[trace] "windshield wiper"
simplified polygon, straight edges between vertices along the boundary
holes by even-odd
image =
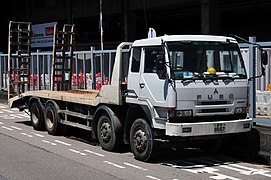
[[[218,78],[219,77],[212,77],[206,78],[207,77],[203,78],[203,82],[205,83],[209,83],[208,84],[212,82],[217,82]]]
[[[229,76],[225,77],[220,77],[220,79],[222,79],[224,83],[226,83],[234,81],[234,78]]]
[[[195,79],[184,79],[180,81],[185,85],[185,86],[193,82],[195,82]]]

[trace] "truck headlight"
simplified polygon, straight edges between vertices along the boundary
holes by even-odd
[[[191,110],[176,110],[169,108],[168,111],[168,115],[170,118],[183,117],[192,117],[193,115],[193,111]]]
[[[193,115],[192,110],[180,110],[176,111],[175,115],[177,116],[175,117],[188,117]]]
[[[242,114],[247,113],[247,110],[246,109],[248,108],[244,107],[237,107],[236,109],[235,107],[235,112],[233,113],[238,114]]]

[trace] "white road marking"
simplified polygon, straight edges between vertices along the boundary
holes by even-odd
[[[186,165],[177,165],[169,163],[162,163],[162,165],[170,166],[170,167],[182,169],[185,169],[198,168],[206,167],[203,165],[197,165],[193,163],[183,160],[179,161],[184,164],[188,164]]]
[[[20,116],[14,114],[10,114],[11,117],[22,119],[24,117]]]
[[[61,141],[57,140],[53,140],[56,142],[67,146],[71,146],[71,144]]]
[[[80,154],[79,153],[81,152],[73,149],[69,149],[69,151],[76,153]]]
[[[20,128],[15,126],[11,126],[11,128],[18,130],[23,130]]]
[[[1,127],[4,129],[6,129],[12,131],[10,130],[14,130],[13,129],[3,126]]]
[[[39,137],[45,137],[43,135],[35,133],[36,132],[33,132],[31,133]]]
[[[73,149],[69,149],[69,151],[79,154],[84,156],[88,154],[82,153],[79,151]]]
[[[161,180],[161,179],[160,179],[149,175],[145,177],[155,180]]]
[[[2,111],[9,112],[9,113],[13,113],[13,111],[6,109],[2,109]]]
[[[44,142],[50,144],[54,146],[58,144],[52,143],[46,140],[41,140]]]
[[[22,117],[27,117],[25,118],[31,117],[27,114],[15,114]]]
[[[123,169],[127,167],[125,167],[120,165],[107,161],[103,161],[103,162],[108,164],[111,165],[115,166],[115,167]]]
[[[21,134],[29,137],[33,137],[33,136],[26,133],[21,133]]]
[[[229,164],[229,166],[233,166],[231,167],[233,171],[234,170],[246,175],[256,175],[254,174],[262,175],[267,177],[271,177],[271,174],[265,174],[270,172],[271,171],[261,169],[257,169],[244,166],[236,164]],[[226,168],[230,169],[227,167],[226,167]],[[237,169],[240,168],[242,169]],[[242,170],[243,169],[245,170]]]
[[[0,111],[0,115],[1,114],[5,112]]]
[[[124,164],[131,167],[142,170],[146,171],[148,170],[139,166],[135,165],[125,162],[122,164]]]
[[[105,155],[98,153],[88,150],[84,150],[84,151],[98,156],[102,157],[106,156]]]
[[[1,125],[4,123],[0,122]]]
[[[214,176],[210,176],[210,178],[217,180],[224,180],[228,179],[235,180],[241,180],[241,179],[229,176],[218,173],[211,173],[215,175]]]
[[[220,167],[231,170],[236,171],[242,174],[249,175],[251,175],[249,173],[250,171],[243,170],[233,167],[226,165],[222,165],[218,166]]]
[[[8,108],[5,106],[0,106],[1,110],[3,108]]]
[[[2,118],[4,119],[16,119],[14,117],[6,116],[4,117]]]
[[[233,177],[218,173],[215,171],[219,171],[220,170],[210,167],[202,167],[204,168],[188,169],[182,169],[182,170],[190,172],[196,174],[197,174],[207,173],[213,175],[215,176],[210,176],[210,178],[220,180],[228,179],[235,180],[240,180],[240,179]]]

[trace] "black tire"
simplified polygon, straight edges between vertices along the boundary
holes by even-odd
[[[154,137],[153,132],[149,124],[143,119],[136,119],[132,125],[130,133],[130,144],[131,150],[134,155],[135,159],[146,162],[154,160],[155,156],[156,158],[157,149],[157,145],[154,141]]]
[[[122,133],[116,133],[114,128],[112,125],[112,121],[108,116],[107,114],[103,114],[99,119],[98,121],[97,128],[97,134],[98,140],[101,146],[104,150],[111,151],[116,151],[120,149],[120,147],[122,147],[123,138]]]
[[[30,115],[31,123],[34,129],[37,130],[42,131],[40,130],[45,130],[44,113],[42,108],[39,102],[37,101],[35,101],[31,103],[30,108]]]
[[[45,125],[46,129],[48,132],[48,134],[53,135],[59,135],[61,127],[60,128],[59,120],[59,116],[56,109],[54,105],[50,103],[49,102],[46,106],[45,111]]]

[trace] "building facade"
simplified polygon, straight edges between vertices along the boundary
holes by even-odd
[[[170,0],[166,1],[162,0],[78,0],[74,1],[70,0],[10,0],[7,5],[9,13],[0,12],[3,24],[0,34],[2,41],[0,46],[2,53],[7,50],[8,21],[28,21],[36,24],[50,22],[58,22],[59,24],[72,23],[76,25],[76,41],[78,45],[78,49],[83,49],[88,48],[92,45],[97,45],[101,42],[100,21],[100,14],[102,11],[103,42],[106,48],[112,48],[122,41],[133,41],[133,40],[147,37],[148,29],[154,27],[157,35],[172,34],[211,34],[224,35],[235,34],[246,39],[250,36],[256,36],[258,41],[271,41],[271,25],[264,21],[270,16],[271,0]]]

